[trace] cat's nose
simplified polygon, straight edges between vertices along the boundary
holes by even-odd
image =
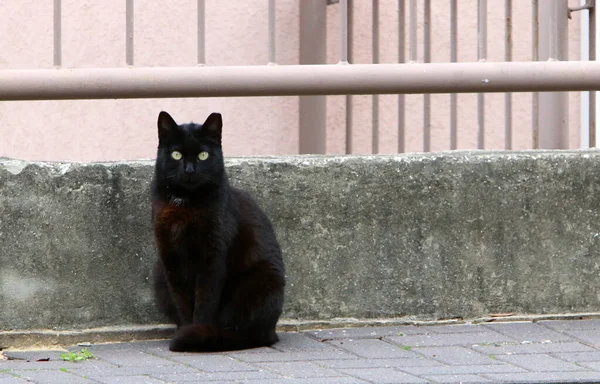
[[[185,166],[184,173],[187,174],[191,174],[195,173],[195,170],[193,165],[192,164],[188,164]]]

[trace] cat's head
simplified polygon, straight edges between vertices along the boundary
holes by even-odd
[[[219,184],[222,179],[224,172],[223,156],[221,146],[222,119],[219,113],[211,113],[203,124],[192,123],[179,125],[167,112],[161,111],[158,117],[158,132],[159,140],[156,164],[156,175],[160,180],[165,185],[177,190],[191,191],[208,186]]]

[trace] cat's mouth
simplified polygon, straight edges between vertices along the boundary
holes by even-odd
[[[180,177],[179,183],[182,188],[190,190],[198,187],[202,184],[203,180],[201,177],[198,177],[194,175],[184,175]]]

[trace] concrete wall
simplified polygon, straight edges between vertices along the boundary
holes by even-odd
[[[30,160],[106,161],[111,160],[131,160],[154,157],[156,143],[156,116],[160,110],[168,110],[179,121],[202,121],[211,111],[223,112],[225,126],[224,140],[228,155],[285,155],[298,153],[298,97],[259,98],[8,102],[0,103],[0,155]],[[63,0],[63,68],[125,67],[125,0]],[[172,0],[167,2],[135,1],[135,66],[196,66],[196,0]],[[267,63],[267,0],[206,0],[206,48],[208,65],[261,65]],[[0,1],[0,68],[51,68],[53,64],[52,0]],[[277,0],[277,63],[282,64],[299,64],[299,13],[302,0]],[[458,61],[477,61],[477,0],[460,0],[458,16]],[[370,63],[372,59],[372,14],[370,1],[354,1],[354,63]],[[398,13],[396,0],[381,0],[380,5],[381,62],[392,63],[398,60]],[[372,96],[356,96],[352,113],[354,154],[371,153]],[[432,62],[449,62],[449,1],[437,0],[432,2]],[[531,1],[513,1],[514,49],[514,61],[531,60]],[[345,96],[327,97],[327,153],[343,153],[345,149]],[[477,121],[476,94],[466,94],[458,96],[458,148],[477,148]],[[397,96],[387,95],[380,99],[380,153],[397,153]],[[486,148],[496,149],[504,146],[504,100],[502,94],[486,95]],[[532,148],[531,94],[514,94],[514,149]],[[423,147],[423,95],[406,96],[406,151],[420,151]],[[449,149],[449,95],[432,95],[432,151]],[[489,61],[504,61],[504,1],[490,1],[488,5]],[[339,62],[339,5],[329,5],[327,11],[327,64]],[[579,93],[570,93],[570,148],[579,146]],[[579,12],[575,12],[569,23],[569,59],[579,60]],[[417,58],[423,60],[423,5],[418,1],[419,42]],[[406,58],[411,57],[406,43]]]
[[[462,152],[373,157],[319,157],[235,158],[227,161],[232,182],[251,191],[273,220],[285,255],[288,282],[284,318],[329,321],[337,317],[372,318],[438,319],[458,317],[471,318],[501,312],[529,314],[600,312],[600,199],[598,173],[600,152],[524,152],[504,153]],[[107,163],[103,164],[35,163],[0,159],[0,330],[85,329],[102,326],[151,325],[163,322],[153,306],[150,272],[156,257],[150,221],[149,184],[153,165],[148,162]]]

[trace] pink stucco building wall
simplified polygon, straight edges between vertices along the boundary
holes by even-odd
[[[202,121],[210,112],[220,111],[224,119],[224,143],[226,155],[277,155],[298,153],[298,97],[270,97],[266,98],[241,98],[0,102],[0,155],[30,160],[72,160],[85,161],[153,158],[156,146],[156,118],[159,110],[168,110],[179,122]],[[63,51],[62,62],[64,67],[125,67],[125,0],[63,0]],[[135,1],[135,66],[196,66],[196,0],[172,0],[168,2]],[[228,1],[206,0],[206,52],[208,65],[262,65],[267,63],[267,0],[238,0]],[[0,68],[52,68],[52,0],[0,1]],[[282,65],[299,63],[299,12],[303,0],[277,0],[277,62]],[[477,61],[477,0],[459,0],[459,61]],[[381,62],[396,62],[398,49],[398,17],[396,0],[380,0]],[[354,63],[371,62],[371,2],[354,0]],[[432,11],[432,61],[449,62],[449,1],[434,0]],[[531,60],[531,2],[514,0],[514,60]],[[345,102],[343,96],[327,97],[327,149],[329,153],[343,153],[345,140]],[[355,153],[371,153],[371,96],[355,96],[353,109]],[[486,148],[502,148],[504,144],[504,99],[502,94],[486,95]],[[459,148],[475,148],[477,123],[476,95],[458,95]],[[513,104],[514,148],[531,148],[531,94],[515,94]],[[380,152],[395,153],[397,138],[397,96],[380,97]],[[449,95],[432,95],[432,150],[449,149]],[[488,6],[489,61],[503,61],[504,1],[489,1]],[[407,134],[407,151],[422,151],[423,95],[408,95],[406,99]],[[327,9],[327,62],[333,64],[339,60],[339,5],[330,5]],[[571,93],[570,98],[570,146],[577,147],[579,143],[579,93]],[[579,15],[575,13],[569,29],[570,59],[579,60]],[[419,40],[422,41],[422,7],[419,3]],[[422,45],[417,53],[422,60]]]

